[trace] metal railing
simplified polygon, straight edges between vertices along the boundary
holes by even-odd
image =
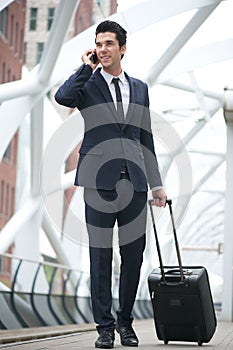
[[[200,251],[213,252],[217,252],[219,256],[220,255],[223,254],[223,243],[218,243],[218,244],[216,248],[212,247],[200,247],[186,246],[182,247],[182,250],[191,251]]]
[[[1,254],[0,257],[1,262],[0,267],[0,329],[25,328],[29,327],[86,323],[93,322],[92,311],[89,287],[89,274],[83,271],[52,262],[44,261],[37,261],[29,259],[25,259],[9,254]],[[133,313],[135,319],[152,317],[152,309],[150,300],[136,300]],[[118,300],[113,299],[113,312],[115,314],[118,306]]]
[[[90,295],[84,296],[78,295],[80,286],[85,274],[83,271],[77,270],[63,265],[50,262],[40,262],[28,259],[24,259],[10,254],[1,254],[0,289],[0,328],[8,328],[37,326],[60,325],[74,323],[82,323],[93,322],[90,303]],[[88,280],[88,274],[84,277]],[[7,310],[9,311],[6,316]]]

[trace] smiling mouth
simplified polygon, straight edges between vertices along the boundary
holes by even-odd
[[[107,60],[111,58],[108,56],[104,56],[100,58],[103,60]]]

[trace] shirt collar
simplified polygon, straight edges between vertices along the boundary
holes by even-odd
[[[121,72],[117,77],[110,74],[103,70],[103,67],[100,72],[106,81],[109,86],[112,82],[112,79],[115,78],[119,78],[119,80],[123,83],[125,83],[126,79],[124,71],[121,71]]]

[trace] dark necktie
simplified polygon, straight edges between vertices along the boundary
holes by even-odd
[[[113,78],[112,81],[113,85],[114,83],[115,88],[117,104],[117,109],[118,119],[120,123],[124,123],[124,112],[122,102],[122,97],[120,88],[119,83],[119,78]]]
[[[123,108],[121,92],[119,84],[119,78],[113,78],[112,81],[115,87],[116,96],[117,104],[117,109],[118,119],[120,123],[124,123],[124,112]],[[125,174],[128,173],[127,169],[126,160],[124,159],[122,159],[121,172]]]

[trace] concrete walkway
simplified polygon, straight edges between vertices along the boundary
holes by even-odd
[[[46,327],[26,329],[11,331],[0,331],[0,349],[9,350],[80,350],[85,350],[94,349],[94,345],[97,335],[93,324],[89,324],[89,325]],[[164,345],[163,342],[158,341],[155,333],[154,324],[152,319],[145,320],[136,320],[134,323],[134,327],[140,342],[138,349],[153,350],[188,350],[197,349],[198,347],[197,343],[183,343],[171,342],[167,345]],[[202,348],[208,350],[233,350],[233,323],[218,322],[217,330],[211,341],[207,344],[203,344]],[[115,349],[133,349],[129,347],[121,347],[118,334],[116,334]]]

